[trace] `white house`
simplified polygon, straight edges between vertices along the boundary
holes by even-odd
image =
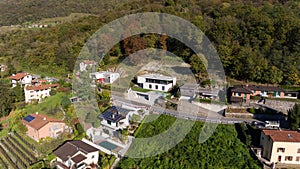
[[[167,92],[168,91],[175,85],[176,85],[176,77],[165,76],[160,74],[147,74],[143,75],[137,76],[137,82],[141,88],[148,89],[152,90],[163,91]]]
[[[97,117],[101,120],[101,125],[109,128],[115,130],[122,129],[128,127],[130,124],[130,120],[133,115],[134,111],[133,110],[125,109],[120,107],[112,106],[112,107],[103,112],[102,114]]]
[[[91,67],[96,65],[97,63],[93,60],[85,60],[81,62],[80,61],[80,66],[79,64],[81,73],[82,71],[86,71],[87,69],[87,67]]]
[[[59,85],[57,84],[46,84],[48,85],[31,86],[27,86],[24,88],[25,98],[25,102],[28,103],[35,101],[36,101],[40,102],[43,98],[51,96],[50,95],[51,87],[56,87]]]
[[[90,73],[90,78],[95,79],[93,80],[97,80],[97,82],[102,83],[108,83],[110,84],[117,80],[120,76],[120,75],[121,74],[112,72],[104,71],[99,71],[101,72]]]
[[[13,75],[9,77],[11,79],[12,87],[16,87],[17,86],[17,82],[18,83],[22,86],[32,85],[31,84],[33,78],[31,77],[33,76],[28,73],[16,73],[18,74],[13,74]]]
[[[99,149],[90,142],[86,140],[82,141],[78,140],[72,140],[74,141],[69,141],[64,144],[53,152],[53,153],[56,157],[56,167],[59,169],[73,168],[80,169],[87,169],[96,168],[98,162],[99,154]]]
[[[300,135],[299,131],[281,130],[262,130],[260,140],[260,147],[262,147],[262,154],[261,152],[262,157],[272,163],[296,164],[300,165]]]

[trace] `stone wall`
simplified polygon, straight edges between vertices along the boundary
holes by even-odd
[[[257,101],[251,100],[251,103],[255,103],[261,105],[269,107],[285,114],[287,114],[287,111],[293,107],[296,103],[296,102],[287,101],[279,100],[273,100],[267,99],[265,104],[261,103],[257,103]]]

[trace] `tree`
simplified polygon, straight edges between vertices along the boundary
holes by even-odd
[[[4,80],[0,79],[0,114],[2,117],[6,116],[10,113],[14,106],[13,107],[14,98],[14,94],[10,87],[10,84],[6,83]]]
[[[65,110],[71,105],[71,102],[68,96],[66,95],[65,95],[62,97],[61,104]]]
[[[288,120],[290,127],[290,129],[295,130],[297,130],[300,126],[300,104],[295,104],[292,109],[288,110]]]
[[[25,100],[24,89],[18,82],[17,85],[17,86],[12,89],[15,97],[14,96],[14,101],[17,102],[23,101]]]

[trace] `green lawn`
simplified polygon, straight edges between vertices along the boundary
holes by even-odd
[[[62,118],[63,116],[63,114],[60,108],[61,108],[61,101],[63,96],[67,94],[63,93],[59,93],[59,91],[56,95],[46,98],[42,103],[36,104],[32,104],[26,105],[24,109],[23,110],[28,114],[39,112],[39,113],[46,114],[51,117]]]

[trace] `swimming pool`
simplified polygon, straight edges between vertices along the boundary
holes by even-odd
[[[99,146],[106,148],[104,149],[113,150],[119,146],[117,146],[109,142],[105,141],[102,142],[98,144],[101,145]]]

